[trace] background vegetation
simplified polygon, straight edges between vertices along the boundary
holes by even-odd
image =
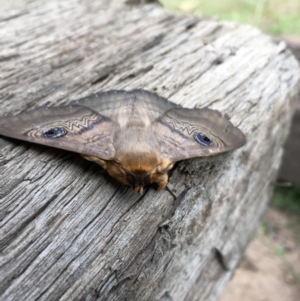
[[[207,0],[159,0],[167,8],[177,11],[181,11],[189,13],[198,14],[205,16],[216,16],[221,20],[229,20],[244,23],[251,24],[273,34],[282,35],[300,35],[300,0]]]

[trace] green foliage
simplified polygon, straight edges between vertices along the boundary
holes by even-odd
[[[284,245],[280,245],[275,248],[275,253],[279,256],[284,256],[286,253],[286,247]]]
[[[286,211],[300,215],[300,188],[294,187],[278,187],[275,191],[273,199],[271,205],[275,208],[277,209]]]
[[[163,5],[168,8],[173,10],[196,14],[201,14],[205,16],[216,16],[222,20],[227,20],[250,24],[260,28],[271,33],[281,35],[295,35],[300,34],[300,0],[217,0],[160,0]]]

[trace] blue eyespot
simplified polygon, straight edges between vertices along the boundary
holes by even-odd
[[[202,145],[207,146],[211,146],[213,145],[213,141],[208,137],[205,135],[201,133],[197,133],[194,135],[194,139],[199,143]]]
[[[43,133],[43,136],[47,138],[59,138],[64,136],[68,133],[67,132],[64,128],[54,128],[50,129]]]

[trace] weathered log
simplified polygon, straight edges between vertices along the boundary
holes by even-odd
[[[60,105],[101,90],[142,88],[153,91],[187,107],[207,106],[227,113],[231,119],[247,136],[247,144],[241,149],[224,155],[180,162],[171,173],[169,187],[176,196],[175,200],[168,191],[155,192],[151,187],[141,196],[133,194],[132,189],[121,185],[100,170],[98,166],[82,159],[78,155],[6,138],[0,138],[1,257],[0,284],[1,300],[215,300],[229,280],[258,224],[272,193],[282,153],[282,147],[288,132],[293,104],[299,88],[299,67],[284,43],[275,44],[271,38],[252,27],[182,15],[174,15],[154,4],[134,7],[110,0],[80,2],[68,0],[42,1],[19,1],[19,7],[7,8],[1,12],[0,95],[1,116],[16,113],[43,105]]]

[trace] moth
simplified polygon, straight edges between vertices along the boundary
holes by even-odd
[[[227,115],[223,115],[218,111],[206,108],[196,109],[183,108],[154,93],[143,90],[126,91],[122,90],[114,90],[94,94],[71,103],[67,106],[55,107],[44,107],[14,116],[1,117],[0,124],[0,135],[49,146],[78,153],[84,158],[100,165],[114,178],[126,185],[131,185],[135,193],[142,193],[145,186],[155,183],[158,190],[164,189],[168,182],[168,172],[177,161],[195,157],[209,156],[236,149],[244,145],[246,140],[244,135],[238,128],[233,126]]]

